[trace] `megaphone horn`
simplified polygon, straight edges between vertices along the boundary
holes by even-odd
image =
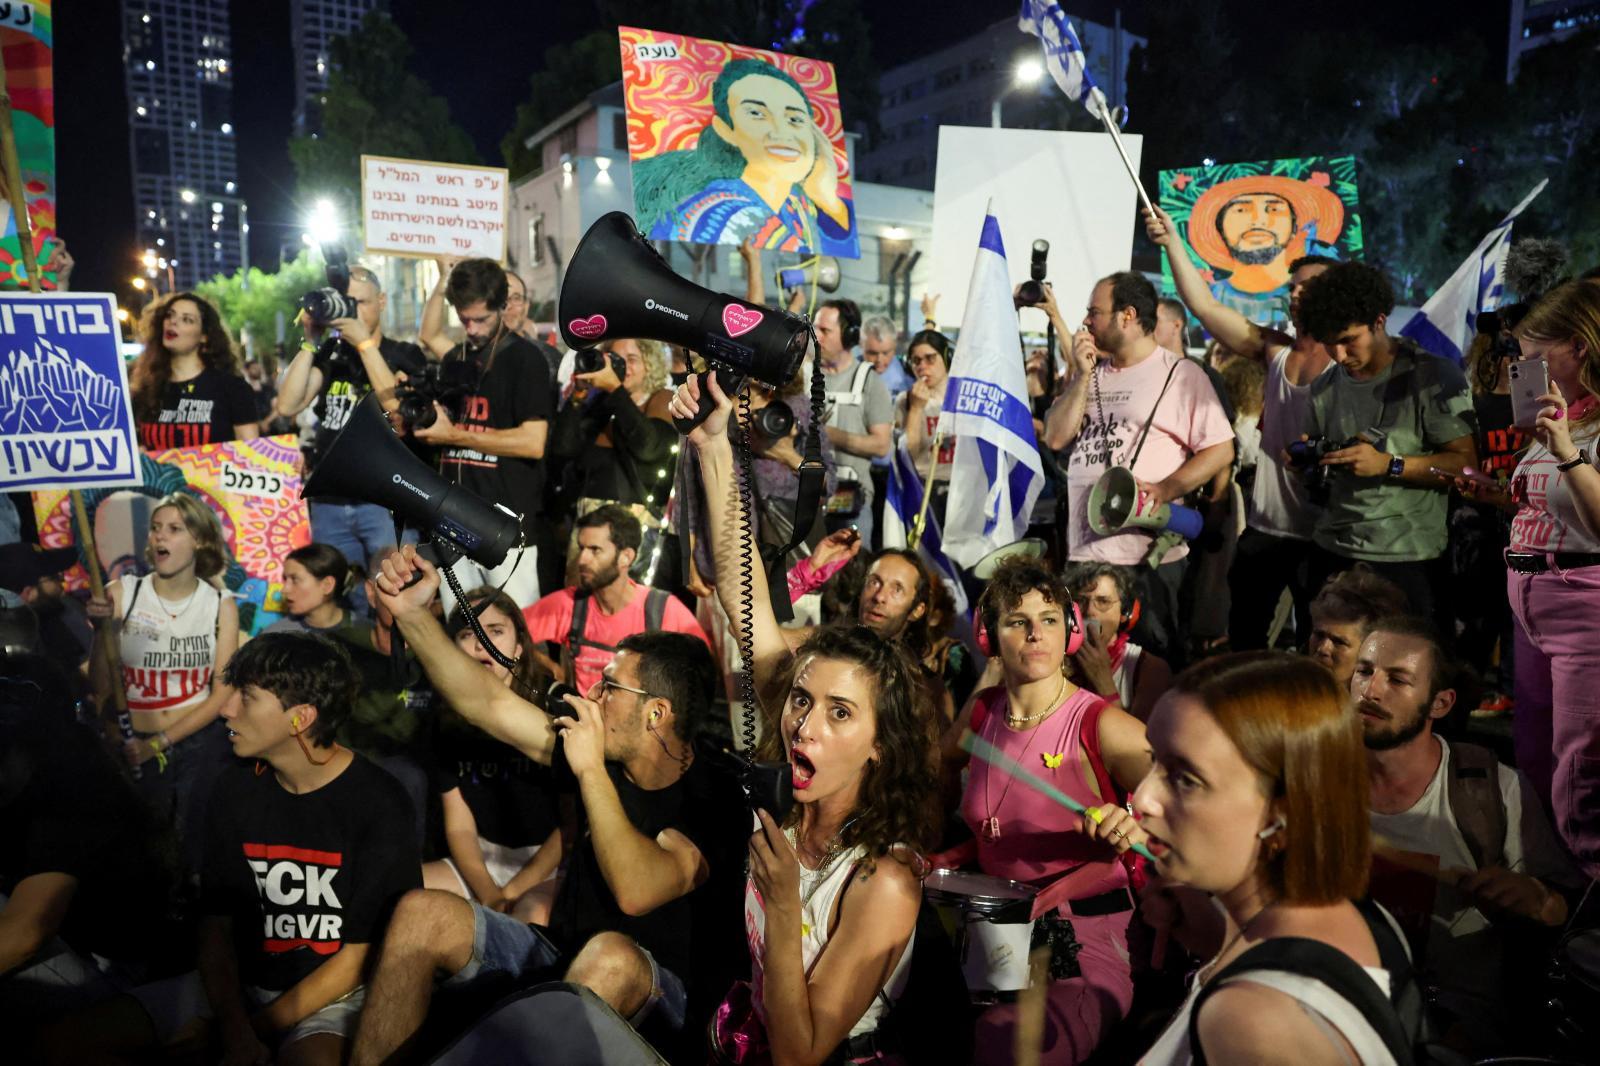
[[[1130,529],[1148,530],[1157,536],[1148,558],[1154,566],[1178,543],[1198,537],[1204,527],[1204,518],[1199,511],[1181,505],[1157,503],[1140,489],[1132,471],[1123,467],[1113,467],[1100,477],[1091,491],[1088,503],[1088,525],[1097,536],[1107,536]]]
[[[814,281],[817,288],[824,292],[833,293],[840,287],[841,273],[838,260],[831,256],[814,256],[793,267],[779,268],[775,273],[775,279],[780,290],[809,287]]]
[[[408,525],[421,530],[458,555],[465,555],[490,570],[501,563],[521,538],[520,517],[499,504],[490,505],[472,492],[450,483],[410,452],[393,432],[375,394],[369,393],[355,408],[301,489],[302,498],[345,497],[373,503],[389,510]]]
[[[596,221],[582,238],[568,266],[559,296],[558,324],[565,342],[572,348],[589,347],[614,338],[652,339],[689,348],[717,365],[775,388],[785,384],[798,368],[806,352],[809,328],[798,316],[711,291],[678,276],[636,228],[629,215],[612,211]]]

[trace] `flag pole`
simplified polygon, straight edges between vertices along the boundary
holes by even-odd
[[[1096,85],[1091,91],[1092,97],[1096,104],[1099,115],[1106,131],[1110,136],[1137,191],[1140,200],[1146,210],[1154,214],[1153,205],[1134,168],[1121,139],[1114,117],[1112,109],[1109,105],[1103,91]]]
[[[923,482],[922,500],[918,515],[907,538],[908,548],[916,551],[924,529],[931,499],[931,490],[938,460],[938,455],[944,439],[944,435],[936,435],[932,441],[927,475]]]

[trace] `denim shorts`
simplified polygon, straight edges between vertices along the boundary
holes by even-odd
[[[209,1022],[216,1017],[198,972],[190,973],[133,988],[129,993],[141,1006],[150,1019],[162,1045],[187,1037],[196,1022]],[[364,1003],[365,987],[359,986],[346,995],[305,1017],[277,1038],[276,1045],[280,1050],[309,1036],[326,1033],[353,1040],[357,1018]],[[255,1008],[265,1007],[284,993],[248,986],[244,991],[247,1002]]]
[[[463,968],[444,982],[445,988],[469,987],[477,981],[502,980],[518,981],[564,962],[561,953],[539,928],[473,902],[474,934],[472,957]],[[673,1031],[680,1031],[685,1019],[687,994],[682,980],[670,970],[659,965],[647,949],[633,941],[634,946],[648,962],[651,970],[652,990],[645,1002],[627,1021],[638,1029],[648,1020]]]

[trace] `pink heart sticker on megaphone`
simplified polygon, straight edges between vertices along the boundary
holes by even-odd
[[[568,326],[568,331],[576,336],[587,339],[598,337],[605,333],[608,323],[606,317],[602,314],[594,314],[587,318],[570,320]]]
[[[730,338],[736,338],[756,328],[765,316],[762,312],[735,304],[729,304],[724,307],[722,314],[722,322],[725,330]]]

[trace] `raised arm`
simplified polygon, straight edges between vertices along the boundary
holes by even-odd
[[[733,403],[723,392],[714,373],[707,379],[717,409],[687,437],[700,463],[715,572],[716,592],[737,633],[742,621],[741,531],[748,531],[749,516],[742,514],[734,456],[726,430]],[[765,572],[758,554],[752,554],[749,574],[752,597],[752,670],[758,693],[767,694],[789,661],[791,650],[772,610]],[[675,418],[693,417],[700,399],[700,378],[692,377],[677,392],[670,409]]]
[[[1086,412],[1089,390],[1099,357],[1092,334],[1081,329],[1073,336],[1070,351],[1070,367],[1074,372],[1072,378],[1048,410],[1045,421],[1045,445],[1051,449],[1058,451],[1072,444],[1081,431]]]
[[[455,347],[446,332],[446,316],[444,308],[444,295],[451,272],[460,259],[443,255],[436,259],[440,272],[439,279],[424,306],[419,327],[419,341],[425,349],[432,352],[435,358],[442,358]]]
[[[1142,211],[1149,239],[1164,249],[1180,298],[1208,332],[1229,349],[1241,355],[1257,359],[1264,358],[1274,339],[1283,344],[1288,344],[1287,338],[1261,327],[1216,299],[1194,265],[1170,216],[1159,208]]]
[[[455,645],[429,609],[440,582],[438,570],[408,545],[384,557],[375,584],[379,605],[391,614],[435,689],[460,715],[490,735],[514,747],[532,759],[548,766],[551,760],[555,737],[548,714],[516,695]],[[420,580],[407,588],[407,583],[420,571]]]

